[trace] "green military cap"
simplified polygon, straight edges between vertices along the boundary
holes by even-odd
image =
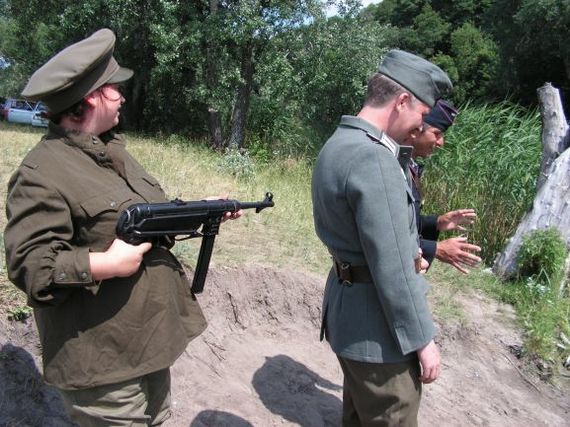
[[[94,33],[90,37],[65,48],[54,56],[32,75],[23,91],[22,96],[30,100],[43,101],[51,113],[57,114],[72,106],[93,91],[105,84],[120,83],[129,79],[133,74],[132,70],[119,66],[113,55],[116,37],[110,29],[101,29]]]
[[[385,75],[399,84],[408,90],[415,96],[430,107],[434,107],[435,103],[441,98],[451,92],[452,88],[452,83],[447,74],[440,68],[434,64],[416,55],[403,51],[394,49],[388,52],[385,56],[378,70],[379,73]]]

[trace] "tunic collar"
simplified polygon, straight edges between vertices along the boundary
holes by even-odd
[[[96,150],[110,142],[111,142],[126,146],[126,142],[122,135],[109,131],[99,136],[93,135],[79,131],[68,129],[49,121],[46,139],[58,139],[63,138],[70,145],[76,146],[84,150]]]
[[[393,155],[397,158],[399,153],[399,145],[384,132],[369,122],[359,117],[346,115],[343,115],[340,122],[340,126],[354,128],[362,130],[373,142],[383,145],[391,151]]]

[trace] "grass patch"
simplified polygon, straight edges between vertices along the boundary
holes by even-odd
[[[524,343],[523,352],[528,356],[539,358],[550,366],[554,372],[560,367],[562,361],[567,359],[570,355],[570,347],[563,348],[564,344],[561,333],[570,338],[570,299],[567,295],[561,298],[557,294],[556,287],[545,287],[531,278],[507,282],[501,281],[487,269],[473,269],[468,276],[453,272],[451,267],[439,266],[433,276],[436,281],[432,291],[435,295],[434,302],[434,311],[440,315],[442,299],[438,294],[443,292],[443,303],[454,292],[458,292],[468,287],[480,290],[496,300],[513,306],[516,312],[518,325],[524,332]],[[457,287],[456,291],[449,289],[441,291],[440,286],[446,287]],[[445,304],[443,304],[443,314],[445,319]]]
[[[433,312],[443,323],[453,322],[457,322],[461,325],[465,325],[466,319],[465,314],[459,300],[459,296],[468,292],[468,282],[462,280],[465,275],[459,272],[451,266],[436,261],[432,265],[425,277],[432,285],[429,296]]]
[[[226,155],[215,154],[203,144],[161,142],[144,138],[129,137],[129,150],[151,174],[157,178],[170,198],[178,197],[184,200],[197,200],[208,196],[225,195],[243,201],[257,201],[263,199],[267,190],[274,194],[275,207],[263,210],[259,215],[250,210],[239,221],[231,221],[223,225],[215,245],[212,264],[255,262],[272,264],[277,266],[323,273],[328,267],[330,262],[327,251],[314,233],[310,192],[311,165],[309,161],[289,159],[266,163],[256,163],[250,158],[239,159],[239,154],[232,152]],[[192,265],[196,262],[200,242],[197,238],[176,244],[174,251],[185,263]],[[248,173],[239,172],[242,162]]]

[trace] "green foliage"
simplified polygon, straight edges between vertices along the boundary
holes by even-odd
[[[15,96],[20,92],[30,74],[59,49],[103,27],[111,28],[117,35],[115,55],[121,64],[134,69],[136,74],[125,87],[127,101],[122,114],[124,128],[147,132],[179,133],[198,138],[206,138],[213,128],[208,125],[209,111],[217,111],[221,133],[226,138],[234,128],[245,130],[246,144],[255,141],[256,152],[279,153],[286,155],[313,155],[336,124],[341,114],[354,113],[361,105],[367,78],[376,68],[380,57],[390,43],[391,30],[375,22],[356,17],[357,0],[335,0],[341,15],[326,20],[325,13],[326,4],[318,0],[299,2],[284,0],[269,2],[257,0],[217,2],[178,2],[170,0],[100,0],[72,1],[6,0],[0,19],[0,54],[7,57],[14,65],[0,72],[0,94]],[[235,111],[239,105],[245,111],[246,123],[237,123]]]
[[[425,4],[418,15],[413,18],[412,22],[412,26],[403,28],[401,42],[406,49],[416,52],[421,52],[423,56],[430,58],[436,54],[443,46],[446,42],[446,37],[450,34],[451,24],[443,19],[439,13],[432,8],[429,4]]]
[[[495,42],[482,26],[483,17],[491,4],[491,0],[465,0],[452,2],[432,0],[386,0],[364,14],[368,17],[373,16],[378,22],[391,24],[396,27],[396,33],[393,39],[395,45],[403,49],[417,53],[441,66],[450,76],[454,84],[452,98],[455,103],[462,103],[472,99],[497,99],[495,92],[497,71],[499,62],[498,48]]]
[[[245,150],[241,150],[236,147],[228,147],[225,151],[218,164],[220,172],[227,173],[239,179],[248,180],[253,178],[255,174],[254,163],[248,152]]]
[[[451,54],[455,58],[454,62],[458,75],[458,85],[455,89],[453,95],[453,99],[461,103],[465,102],[469,99],[493,98],[490,92],[490,88],[495,86],[495,81],[498,59],[497,47],[494,41],[487,35],[468,21],[451,33]]]
[[[503,249],[506,239],[512,235],[534,198],[541,151],[539,113],[535,110],[526,110],[508,103],[478,106],[467,104],[463,105],[455,123],[445,135],[445,146],[426,162],[423,187],[426,201],[425,213],[440,213],[459,208],[476,208],[478,219],[468,234],[469,240],[482,247],[482,257],[487,264],[492,263],[495,255]]]
[[[273,49],[267,50],[261,59],[257,71],[257,81],[260,87],[252,99],[251,115],[248,128],[250,133],[258,135],[268,146],[268,150],[286,155],[314,155],[337,124],[342,114],[353,114],[361,107],[366,89],[367,79],[376,68],[390,38],[391,29],[361,18],[347,17],[316,21],[312,24],[281,35],[273,40]]]
[[[570,354],[570,349],[565,349],[558,345],[561,341],[561,334],[567,336],[570,332],[570,301],[568,297],[560,298],[548,287],[531,279],[504,283],[498,283],[490,290],[503,301],[514,306],[521,324],[525,331],[525,343],[524,347],[527,354],[536,355],[553,366],[559,366]]]
[[[497,87],[500,94],[508,93],[512,98],[528,103],[536,103],[536,89],[546,82],[550,82],[564,91],[567,97],[570,93],[570,47],[567,41],[570,33],[570,3],[566,0],[494,0],[486,16],[486,26],[499,44],[501,61],[499,83]]]
[[[32,313],[32,309],[28,306],[20,306],[8,309],[8,319],[14,321],[25,321]]]
[[[524,354],[531,356],[530,360],[539,359],[552,367],[552,371],[556,372],[570,355],[570,350],[564,342],[562,335],[569,336],[570,330],[570,297],[558,298],[549,288],[532,281],[516,281],[504,282],[500,280],[487,269],[474,269],[467,275],[459,274],[453,269],[437,263],[432,268],[436,268],[433,280],[437,282],[431,293],[435,293],[437,303],[440,303],[441,297],[437,298],[440,290],[435,287],[446,286],[454,288],[472,288],[481,289],[487,294],[500,301],[512,305],[515,309],[518,323],[524,332]]]
[[[566,244],[559,231],[554,228],[540,230],[536,230],[523,237],[523,240],[517,258],[517,263],[520,278],[529,278],[531,283],[535,283],[545,286],[552,286],[556,287],[562,279],[564,264],[567,254]],[[557,288],[552,290],[556,292]]]
[[[254,135],[255,136],[250,136],[246,139],[246,143],[247,149],[249,153],[255,161],[261,164],[268,164],[269,162],[280,154],[276,151],[271,151],[270,147],[260,138]]]

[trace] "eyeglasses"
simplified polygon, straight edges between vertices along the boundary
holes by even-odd
[[[122,99],[123,95],[121,87],[116,85],[105,85],[101,87],[100,86],[99,91],[103,97],[112,102],[116,102]]]

